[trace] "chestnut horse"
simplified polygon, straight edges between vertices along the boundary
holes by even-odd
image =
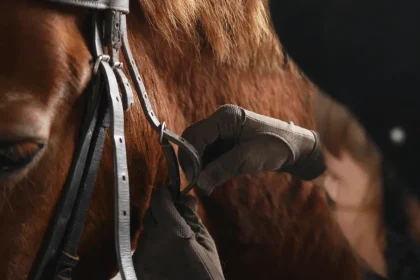
[[[1,201],[0,278],[10,280],[27,279],[68,174],[78,137],[84,105],[83,94],[91,77],[91,57],[85,35],[85,10],[36,0],[3,0],[0,4],[0,32],[2,36],[0,47],[4,66],[0,71],[0,185],[2,192]],[[272,31],[266,3],[259,0],[239,1],[210,0],[194,1],[161,1],[140,0],[131,2],[128,26],[130,43],[159,119],[166,120],[168,127],[180,134],[187,125],[209,115],[222,104],[233,103],[263,114],[292,121],[301,126],[314,129],[313,106],[315,89],[282,55],[280,44]],[[240,177],[217,189],[211,196],[201,199],[200,214],[216,240],[225,274],[227,279],[359,279],[358,263],[340,231],[330,215],[323,191],[284,174],[261,174]],[[80,260],[73,279],[108,279],[117,273],[114,243],[114,193],[111,145],[108,137],[79,250]],[[149,126],[135,96],[135,105],[127,112],[125,122],[132,211],[132,244],[134,248],[153,187],[167,183],[168,175],[163,155],[155,133]]]

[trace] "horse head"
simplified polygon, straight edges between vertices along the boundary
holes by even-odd
[[[0,274],[5,279],[26,279],[33,268],[49,227],[53,220],[62,193],[73,168],[85,122],[91,83],[102,61],[92,51],[91,17],[85,8],[31,0],[4,0],[0,5],[0,49],[5,67],[0,70],[0,177],[1,198],[0,227],[3,231],[0,243]],[[221,104],[234,103],[256,112],[294,121],[298,125],[310,128],[314,126],[312,111],[314,88],[283,55],[270,25],[266,1],[229,2],[221,1],[163,1],[159,7],[150,1],[132,1],[128,18],[129,38],[133,48],[133,59],[123,61],[129,69],[131,62],[140,65],[149,100],[159,119],[167,121],[167,126],[179,134],[189,124],[208,116]],[[319,190],[283,174],[261,174],[238,178],[215,191],[211,197],[202,199],[201,210],[206,223],[217,242],[227,278],[269,279],[282,276],[308,277],[329,275],[333,279],[343,275],[353,280],[358,274],[356,262],[330,218],[327,206]],[[108,133],[78,252],[80,261],[73,275],[74,279],[107,279],[117,272],[117,260],[114,245],[114,179],[127,180],[127,173],[114,175],[113,141],[126,144],[128,172],[130,176],[131,240],[133,249],[141,227],[141,218],[146,210],[153,187],[168,183],[170,178],[156,132],[148,110],[144,115],[144,91],[142,96],[134,94],[134,104],[125,114],[125,138],[114,138]],[[132,75],[131,88],[136,88],[136,75]]]

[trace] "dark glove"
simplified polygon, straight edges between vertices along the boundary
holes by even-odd
[[[254,113],[235,105],[224,105],[209,117],[192,125],[185,130],[182,136],[196,148],[203,159],[204,167],[199,177],[197,184],[198,189],[205,194],[210,194],[214,187],[223,183],[237,175],[271,171],[288,172],[304,180],[311,180],[319,176],[326,170],[322,159],[320,145],[317,134],[314,132],[286,122]],[[180,163],[188,179],[191,179],[193,172],[192,164],[188,156],[181,150],[179,155]],[[219,156],[214,159],[206,159],[206,154]]]
[[[154,190],[151,200],[151,204],[144,218],[144,229],[139,239],[137,248],[133,256],[133,260],[137,276],[141,279],[148,280],[224,280],[219,258],[215,244],[209,233],[196,213],[197,207],[196,198],[188,195],[181,198],[180,201],[174,202],[168,188],[160,188]]]

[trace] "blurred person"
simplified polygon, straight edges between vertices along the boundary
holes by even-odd
[[[405,191],[392,181],[396,178],[383,179],[382,174],[389,177],[393,176],[392,172],[384,163],[379,150],[353,115],[347,109],[324,94],[320,94],[317,101],[316,110],[317,127],[324,144],[323,152],[324,158],[328,171],[321,177],[316,179],[316,184],[321,185],[327,190],[334,214],[343,232],[359,256],[372,271],[364,270],[368,279],[416,279],[415,267],[419,264],[420,258],[418,247],[420,209],[417,197],[413,194]]]
[[[323,94],[319,94],[317,99],[316,112],[317,129],[323,141],[323,154],[327,170],[324,175],[314,180],[316,184],[325,188],[331,205],[333,213],[344,234],[356,252],[367,266],[382,277],[386,277],[385,242],[385,229],[382,206],[381,160],[378,150],[357,121],[345,108]]]

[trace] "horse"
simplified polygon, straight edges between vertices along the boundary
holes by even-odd
[[[37,255],[55,211],[74,156],[83,121],[83,112],[87,105],[85,96],[94,72],[91,67],[95,62],[89,47],[86,8],[35,0],[5,0],[0,2],[0,31],[2,35],[0,47],[5,67],[0,70],[0,168],[1,205],[0,274],[3,279],[27,279],[36,262]],[[314,94],[317,90],[285,56],[272,28],[267,2],[256,0],[245,1],[166,1],[132,0],[127,18],[128,39],[157,116],[178,135],[186,126],[209,115],[220,105],[233,103],[255,112],[286,120],[311,129],[315,128],[313,113]],[[285,174],[270,173],[239,177],[220,187],[209,197],[199,197],[200,215],[216,241],[226,279],[274,279],[281,278],[358,279],[360,274],[358,261],[330,214],[323,190]],[[114,185],[112,139],[108,132],[105,141],[102,158],[82,234],[77,257],[78,263],[73,272],[73,279],[110,279],[118,270],[114,239]],[[134,94],[134,104],[126,111],[124,123],[128,170],[130,178],[131,248],[135,248],[153,187],[169,184],[170,176],[158,137],[142,111],[139,96]],[[188,181],[181,176],[182,186]]]

